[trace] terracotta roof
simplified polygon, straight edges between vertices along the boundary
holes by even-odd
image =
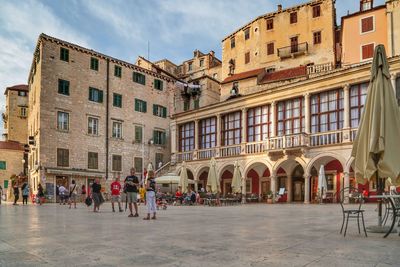
[[[265,68],[258,68],[260,69],[256,69],[249,71],[238,73],[228,77],[223,81],[222,80],[222,84],[231,82],[236,81],[253,77],[255,77],[261,74],[265,71]]]
[[[0,149],[17,150],[24,150],[24,148],[23,144],[20,143],[15,141],[0,141]]]
[[[24,84],[18,84],[20,85],[16,85],[9,87],[7,87],[4,94],[6,95],[8,91],[8,90],[23,91],[29,91],[28,85]]]
[[[279,81],[296,78],[306,76],[307,72],[306,70],[307,70],[306,66],[300,66],[298,67],[281,70],[269,73],[266,73],[266,74],[260,82],[260,84],[262,84],[272,82]]]

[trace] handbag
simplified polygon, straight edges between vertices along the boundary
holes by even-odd
[[[92,200],[89,196],[85,199],[85,203],[88,207],[91,206],[92,202]]]

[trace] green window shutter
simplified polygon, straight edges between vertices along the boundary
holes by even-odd
[[[88,99],[91,101],[93,101],[93,88],[89,87],[89,95]]]
[[[153,142],[154,144],[158,144],[157,131],[153,130]]]
[[[166,143],[166,133],[164,132],[163,131],[162,136],[161,144],[165,145]]]
[[[146,83],[145,75],[141,74],[142,78],[142,84],[145,85]]]
[[[138,99],[135,99],[135,111],[139,111],[139,103]]]
[[[6,161],[0,161],[0,169],[2,170],[6,170]]]
[[[160,80],[160,90],[163,90],[163,81]]]
[[[147,111],[147,102],[145,101],[143,101],[143,105],[144,109],[143,107],[143,112],[146,113]]]
[[[153,115],[157,115],[157,113],[158,105],[153,104]]]
[[[103,91],[99,90],[98,93],[99,97],[98,101],[99,103],[103,103]]]
[[[165,107],[163,107],[163,115],[162,113],[163,118],[166,118],[167,116],[167,108]]]

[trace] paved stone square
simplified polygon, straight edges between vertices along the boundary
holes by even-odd
[[[128,218],[126,213],[112,213],[108,203],[101,207],[100,213],[93,213],[81,204],[77,210],[53,204],[41,206],[24,206],[0,205],[0,266],[208,266],[364,266],[400,266],[400,237],[394,234],[385,239],[379,234],[369,234],[368,238],[358,234],[356,223],[350,221],[347,238],[339,234],[341,219],[340,205],[330,205],[280,204],[275,205],[259,204],[223,207],[170,207],[165,211],[160,211],[157,221],[144,221],[140,218]],[[368,226],[376,222],[375,204],[366,205]],[[144,207],[140,206],[140,216],[144,215]]]

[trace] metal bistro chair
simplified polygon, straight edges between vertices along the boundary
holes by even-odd
[[[388,200],[384,202],[385,208],[385,213],[383,218],[385,226],[389,217],[391,217],[393,220],[393,216],[396,216],[396,219],[400,217],[400,198],[392,198],[392,200],[394,204],[394,211]],[[396,196],[400,194],[395,191],[397,190],[390,191],[390,196]],[[400,219],[397,226],[400,227]],[[399,232],[399,237],[400,235],[400,230]]]
[[[364,217],[364,210],[360,208],[364,202],[364,198],[362,192],[355,188],[351,187],[347,187],[342,189],[339,193],[339,202],[341,206],[343,218],[342,224],[341,228],[340,233],[342,233],[344,227],[344,237],[346,236],[348,224],[349,219],[356,219],[358,227],[359,234],[361,234],[360,223],[360,216],[365,235],[367,238],[367,234],[365,226]],[[346,196],[345,194],[346,191]]]

